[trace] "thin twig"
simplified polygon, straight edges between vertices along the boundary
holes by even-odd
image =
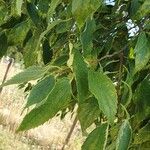
[[[121,50],[119,51],[109,55],[106,55],[100,58],[99,61],[101,61],[107,58],[110,58],[123,52],[123,50]]]
[[[71,127],[69,132],[66,138],[62,148],[61,150],[64,150],[66,145],[68,144],[74,129],[76,125],[78,120],[77,115],[76,116]]]
[[[9,62],[6,69],[5,74],[2,81],[2,84],[6,81],[9,70],[13,62],[13,61],[12,57],[9,61]],[[1,86],[0,90],[0,94],[1,93],[3,88]]]

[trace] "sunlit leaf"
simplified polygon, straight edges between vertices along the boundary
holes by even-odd
[[[68,79],[64,78],[60,80],[56,83],[56,84],[52,91],[51,91],[44,104],[40,105],[40,106],[35,108],[28,113],[24,118],[21,124],[18,129],[18,131],[22,131],[31,129],[32,128],[36,127],[44,123],[50,119],[51,118],[55,116],[58,111],[67,107],[71,101],[71,89],[70,84]]]
[[[54,14],[56,8],[59,4],[61,1],[62,0],[52,0],[50,4],[50,7],[48,11],[47,17],[47,21],[49,24],[51,19],[53,15],[53,12]]]
[[[7,17],[8,13],[8,9],[6,4],[5,1],[1,0],[0,1],[0,25],[4,23],[6,23],[4,22],[8,19],[8,15]]]
[[[40,102],[46,98],[54,86],[55,82],[55,80],[53,76],[48,76],[42,80],[35,85],[32,89],[27,99],[27,102],[25,107],[28,107],[32,105]]]
[[[43,76],[47,70],[47,67],[31,66],[33,67],[30,67],[19,73],[14,76],[9,80],[5,82],[5,83],[0,86],[1,88],[1,86],[5,86],[13,84],[19,84],[25,82],[27,82],[31,80],[35,80]]]
[[[22,7],[23,1],[24,0],[14,0],[10,3],[12,3],[11,11],[12,15],[17,16],[21,16]]]
[[[102,2],[100,1],[102,0],[92,0],[94,1],[86,0],[73,0],[72,3],[72,12],[75,18],[76,18],[77,24],[79,28],[79,29],[83,26],[87,19],[87,18],[92,16],[95,11],[99,8]]]
[[[137,15],[141,16],[139,17],[141,18],[147,15],[149,15],[150,11],[149,7],[150,9],[150,1],[148,0],[144,0],[142,5],[139,9]]]

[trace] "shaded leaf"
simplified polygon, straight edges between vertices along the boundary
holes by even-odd
[[[150,58],[150,45],[145,33],[143,32],[139,35],[138,39],[135,49],[135,55],[136,53],[135,62],[135,72],[139,71],[145,67],[145,66],[148,62]]]
[[[116,145],[116,150],[127,150],[129,146],[131,139],[132,130],[128,120],[124,120],[124,121],[121,126],[118,134]]]
[[[42,46],[43,50],[43,56],[42,54],[44,64],[46,64],[50,62],[52,58],[53,54],[53,52],[49,44],[48,40],[45,40]]]
[[[50,0],[44,0],[44,3],[43,0],[39,0],[38,4],[38,8],[40,12],[41,15],[42,13],[43,17],[46,17],[47,13],[49,8]]]
[[[39,39],[39,35],[36,34],[34,35],[29,39],[24,48],[23,52],[23,56],[25,67],[30,67],[28,66],[36,65],[38,61],[37,58],[38,60],[38,54],[39,50],[36,50],[37,43]]]
[[[138,122],[142,121],[143,120],[149,116],[150,112],[150,104],[149,102],[150,94],[149,90],[150,92],[150,74],[146,76],[144,80],[140,83],[135,92],[134,97],[134,102],[136,106],[135,113],[136,111],[136,118]]]
[[[140,144],[145,142],[150,141],[150,121],[142,128],[141,128],[135,136],[134,140],[134,144]]]
[[[130,11],[130,16],[133,17],[137,14],[137,12],[141,5],[140,1],[136,0],[132,0],[131,2]]]
[[[94,19],[91,19],[89,18],[86,23],[85,29],[81,35],[81,39],[83,52],[84,57],[86,57],[90,55],[93,48],[93,40],[92,42],[93,38],[93,32],[95,31],[96,25]]]
[[[124,91],[124,95],[123,95],[121,100],[123,104],[123,106],[124,104],[126,108],[130,103],[133,95],[132,93],[132,89],[131,86],[127,83],[123,81],[122,81],[127,88],[128,93],[127,91],[126,95]]]
[[[24,39],[25,39],[27,34],[30,29],[30,22],[26,20],[27,21],[24,21],[18,24],[12,28],[8,34],[8,40],[9,44],[17,44],[15,45],[21,44],[22,46]]]
[[[109,122],[113,123],[117,110],[117,94],[114,86],[111,80],[104,74],[100,72],[96,72],[92,70],[90,70],[88,75],[89,89],[94,96],[95,96],[98,101],[99,107],[107,117],[109,121]]]
[[[25,82],[27,82],[31,80],[35,80],[43,76],[47,70],[47,68],[45,67],[34,66],[30,67],[19,73],[14,76],[9,80],[5,82],[5,83],[0,86],[0,87],[9,85],[14,84],[19,84]]]
[[[56,20],[50,23],[48,24],[50,25],[48,25],[46,30],[42,32],[37,43],[36,49],[37,51],[39,47],[42,39],[44,38],[46,34],[48,34],[51,30],[52,29],[57,25],[63,22],[65,22],[69,20],[70,19],[66,20]]]
[[[32,89],[27,100],[26,108],[32,105],[40,102],[46,98],[54,86],[55,82],[55,80],[53,76],[48,76],[42,80],[35,85]]]
[[[68,61],[69,57],[68,55],[63,55],[59,57],[54,60],[53,65],[56,66],[54,65],[58,66],[61,66],[67,64],[67,59]]]
[[[27,2],[27,10],[30,17],[32,21],[35,25],[36,27],[41,28],[41,21],[40,17],[38,13],[38,11],[36,7],[33,3]]]
[[[78,50],[74,50],[73,63],[73,68],[75,75],[77,87],[78,97],[80,102],[85,101],[86,97],[87,99],[88,93],[88,71],[86,63],[85,63],[83,58],[79,51]]]
[[[99,117],[100,113],[99,107],[96,99],[92,97],[90,98],[83,103],[79,104],[78,111],[78,116],[81,126],[83,132]]]
[[[89,16],[90,18],[91,16],[100,6],[102,2],[100,1],[102,0],[92,0],[94,1],[86,0],[73,0],[72,3],[72,12],[77,22],[77,24],[80,30],[81,28],[84,24]]]
[[[90,133],[82,146],[82,150],[105,150],[106,145],[107,141],[108,131],[108,126],[107,124],[103,124],[99,127],[98,127],[95,129]]]
[[[21,131],[28,130],[32,128],[36,127],[44,123],[50,119],[51,118],[55,116],[58,111],[67,107],[71,101],[71,89],[70,84],[68,79],[64,78],[60,80],[59,80],[56,84],[52,91],[51,91],[44,104],[40,105],[40,106],[35,108],[28,113],[24,118],[22,122],[17,131]]]
[[[7,41],[7,37],[5,32],[1,32],[0,35],[0,60],[1,58],[2,57],[6,54],[8,46]]]

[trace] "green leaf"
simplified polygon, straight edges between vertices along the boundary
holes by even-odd
[[[131,140],[132,130],[128,120],[124,120],[124,121],[121,126],[118,134],[116,145],[116,150],[127,150],[129,146]]]
[[[41,19],[38,13],[38,9],[36,7],[33,3],[27,2],[27,10],[30,17],[32,21],[37,28],[41,29]]]
[[[135,115],[138,122],[142,121],[149,116],[150,112],[150,104],[149,102],[150,94],[149,90],[150,92],[150,74],[148,75],[147,75],[143,81],[139,84],[134,94],[134,103],[136,106],[135,110],[136,114]]]
[[[145,66],[148,62],[150,58],[150,45],[145,33],[143,32],[139,35],[138,39],[135,49],[135,55],[136,53],[135,62],[135,72],[139,71],[145,67]]]
[[[149,7],[150,9],[150,1],[148,0],[144,0],[144,2],[138,11],[137,14],[138,17],[142,18],[147,15],[149,15],[150,11]]]
[[[125,90],[129,91],[126,93],[124,91],[123,97],[122,95],[121,103],[126,107],[130,104],[133,94],[132,93],[132,89],[130,85],[124,81],[121,81],[124,83],[125,87],[124,86]],[[127,88],[127,89],[126,90],[126,88]]]
[[[150,141],[150,120],[144,127],[139,130],[134,139],[134,144],[140,144],[145,142]]]
[[[61,66],[67,64],[67,59],[68,61],[69,57],[68,55],[61,55],[61,56],[55,59],[53,63],[54,66]]]
[[[7,21],[8,17],[8,9],[6,4],[7,3],[2,0],[0,0],[0,25],[1,25]]]
[[[21,16],[21,11],[22,13],[21,9],[22,9],[23,0],[14,0],[10,3],[12,3],[11,7],[12,5],[11,10],[11,14],[14,16]]]
[[[24,48],[23,52],[23,56],[25,67],[30,67],[28,66],[36,65],[38,62],[38,54],[39,50],[36,50],[36,47],[39,39],[39,35],[36,34],[34,35],[29,39]]]
[[[91,132],[87,138],[82,146],[82,150],[105,150],[106,145],[107,141],[108,131],[108,126],[107,124],[103,124],[99,127],[98,127]]]
[[[47,22],[50,23],[50,21],[54,13],[56,8],[61,2],[61,0],[52,0],[50,6],[50,7],[47,14]]]
[[[6,54],[8,46],[7,41],[7,37],[5,32],[0,32],[0,59]]]
[[[99,107],[107,117],[109,121],[109,122],[113,123],[117,110],[117,94],[114,86],[111,80],[104,74],[100,72],[96,72],[92,70],[90,70],[88,75],[89,89],[94,96],[95,96],[98,101]]]
[[[96,119],[100,116],[100,112],[98,104],[96,99],[92,97],[90,98],[83,103],[79,104],[78,111],[78,116],[81,126],[83,133]]]
[[[64,78],[60,80],[56,83],[56,84],[52,91],[50,93],[45,102],[46,103],[44,103],[38,107],[35,108],[28,113],[24,118],[22,122],[17,131],[21,131],[28,130],[32,128],[36,127],[44,123],[50,119],[51,118],[55,116],[58,111],[63,109],[67,107],[71,101],[71,87],[68,79]]]
[[[75,74],[76,82],[77,86],[78,98],[80,102],[85,101],[86,97],[87,99],[88,93],[88,71],[86,63],[85,63],[83,58],[79,51],[78,50],[74,50],[73,65],[73,69]]]
[[[139,9],[141,5],[140,1],[136,0],[131,0],[130,14],[131,17],[134,17],[137,13],[137,12]]]
[[[52,29],[57,25],[63,22],[69,21],[71,19],[66,19],[68,20],[56,20],[52,22],[48,25],[46,30],[42,32],[39,39],[37,43],[36,50],[38,50],[42,39],[44,38],[46,34],[48,34],[51,30]]]
[[[43,15],[41,16],[46,17],[47,13],[49,8],[50,0],[44,0],[44,3],[43,0],[39,0],[38,3],[38,10],[40,11],[40,15]]]
[[[14,76],[9,80],[5,82],[5,83],[0,86],[0,87],[9,85],[14,84],[19,84],[25,82],[27,82],[31,80],[35,80],[43,76],[47,70],[49,68],[45,67],[34,66],[27,68],[27,69],[22,72],[21,72]]]
[[[87,18],[92,16],[95,11],[99,8],[102,3],[101,0],[91,0],[93,1],[89,0],[73,0],[72,3],[72,13],[74,16],[77,22],[77,24],[80,30],[81,28],[84,24],[86,22]]]
[[[35,85],[32,89],[27,100],[27,103],[25,107],[26,108],[32,105],[40,102],[46,98],[54,86],[55,84],[55,80],[53,76],[48,76],[42,80]]]
[[[93,48],[93,40],[92,42],[93,38],[93,32],[94,32],[96,27],[94,19],[91,19],[89,18],[86,23],[85,29],[81,35],[81,40],[83,52],[84,57],[86,57],[92,54],[91,53],[91,52]]]
[[[20,43],[22,47],[23,42],[26,37],[27,34],[30,29],[30,23],[27,19],[26,21],[24,21],[18,24],[11,29],[8,34],[8,40],[9,44],[14,44],[19,45]]]
[[[52,59],[53,53],[52,48],[51,48],[48,40],[46,38],[42,46],[43,52],[43,54],[42,55],[44,64],[48,64]]]

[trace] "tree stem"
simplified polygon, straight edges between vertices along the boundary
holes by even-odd
[[[77,115],[76,116],[71,127],[69,132],[65,140],[65,141],[61,150],[64,150],[65,147],[68,143],[70,139],[74,129],[76,125],[78,120]]]

